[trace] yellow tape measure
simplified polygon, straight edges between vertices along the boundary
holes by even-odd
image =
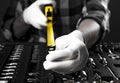
[[[53,29],[53,6],[51,5],[46,5],[45,8],[45,15],[47,18],[47,46],[51,49],[49,50],[53,50],[53,49],[55,46],[54,34]]]

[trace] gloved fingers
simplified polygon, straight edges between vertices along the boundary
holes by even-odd
[[[68,49],[72,51],[73,51],[74,54],[78,52],[76,51],[78,51],[84,47],[85,47],[85,44],[77,38],[74,38],[72,39],[70,45],[66,48]]]
[[[38,9],[38,10],[35,15],[37,17],[35,18],[39,20],[40,18],[41,20],[42,21],[46,23],[47,22],[47,18],[43,13],[43,12]]]
[[[40,16],[40,19],[38,15],[38,18],[37,16],[33,17],[35,18],[33,24],[32,22],[33,26],[37,26],[36,25],[38,26],[36,28],[40,29],[41,26],[47,26],[47,22],[42,20]]]
[[[40,9],[37,7],[30,7],[28,8],[24,11],[23,16],[25,22],[32,25],[34,27],[38,29],[42,28],[40,27],[42,26],[46,26],[47,24],[46,25],[47,19],[43,14],[41,10],[40,12]]]
[[[69,37],[67,34],[66,36],[62,36],[56,39],[55,42],[56,46],[56,50],[62,50],[66,48],[73,51],[80,49],[80,47],[81,47],[85,46],[84,42],[81,41],[77,38]]]
[[[41,16],[36,16],[36,15],[33,16],[33,18],[29,18],[29,22],[28,23],[30,23],[34,27],[38,29],[41,29],[41,26],[46,26],[47,24],[46,24],[46,21],[44,21],[41,19]],[[35,18],[33,19],[33,18]]]
[[[41,5],[52,4],[54,7],[56,4],[54,0],[37,0],[36,2],[31,5],[35,5],[39,7]]]
[[[78,57],[78,51],[83,48],[81,47],[84,47],[85,45],[83,42],[76,38],[73,38],[73,40],[68,40],[70,39],[66,36],[68,39],[64,39],[66,37],[61,37],[61,39],[58,39],[56,42],[56,50],[47,55],[46,60],[55,61],[63,60],[67,60],[76,58],[77,55]],[[63,39],[64,41],[61,40]]]
[[[46,25],[45,24],[41,24],[41,25],[37,22],[32,22],[32,26],[38,29],[44,29],[42,28]],[[40,20],[39,19],[39,21],[40,21]],[[42,25],[43,25],[43,26],[42,27]]]
[[[56,46],[56,50],[58,50],[65,49],[70,43],[70,37],[69,39],[67,35],[63,35],[65,36],[58,37],[55,41]]]
[[[31,19],[35,19],[36,21],[36,19],[40,19],[45,22],[47,22],[47,18],[46,17],[40,9],[41,8],[34,6],[36,7],[32,7],[32,6],[28,8],[29,11],[27,12],[30,13],[31,17],[34,17]],[[30,14],[28,14],[28,15],[29,15]],[[30,17],[29,16],[29,18],[30,18]]]
[[[84,51],[83,52],[81,52],[79,51],[77,56],[76,57],[76,58],[70,60],[66,60],[60,61],[61,60],[55,61],[50,61],[48,60],[43,63],[43,65],[46,70],[50,70],[54,71],[58,73],[65,74],[75,72],[82,69],[83,68],[84,68],[87,62],[88,57],[88,53],[85,51],[87,51],[86,48],[82,48],[84,49],[80,51]],[[82,53],[84,52],[84,54]]]
[[[72,53],[71,50],[65,49],[61,50],[58,50],[50,52],[46,57],[46,60],[49,61],[59,61],[70,60],[74,59],[79,55],[73,55],[73,51]],[[77,53],[76,52],[76,54],[77,54]]]
[[[56,50],[60,50],[66,48],[71,48],[69,49],[75,50],[79,48],[81,46],[79,45],[84,46],[85,46],[84,42],[83,42],[77,38],[69,36],[70,35],[64,35],[66,36],[62,36],[56,39],[55,42],[56,46]],[[72,49],[72,48],[73,48],[74,49]]]
[[[43,64],[44,68],[47,70],[52,70],[58,73],[60,73],[64,74],[74,72],[78,70],[79,70],[79,59],[78,58],[74,60],[58,61],[52,61],[54,62],[49,61],[45,61]]]

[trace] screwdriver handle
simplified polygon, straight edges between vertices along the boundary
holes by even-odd
[[[45,15],[47,18],[47,43],[48,51],[52,51],[55,50],[55,42],[54,37],[53,24],[53,7],[50,3],[49,5],[45,5]]]

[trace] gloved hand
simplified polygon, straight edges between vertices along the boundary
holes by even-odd
[[[55,42],[56,42],[56,50],[51,52],[46,56],[46,60],[43,64],[43,65],[46,70],[51,70],[62,74],[66,74],[78,71],[82,69],[86,64],[88,57],[89,53],[88,55],[88,51],[86,47],[86,46],[83,41],[83,37],[81,32],[77,30],[74,31],[67,35],[59,37],[60,38],[57,38]]]
[[[25,22],[25,23],[29,24],[38,29],[41,29],[43,27],[41,26],[46,26],[47,19],[45,15],[44,15],[41,7],[42,7],[47,4],[53,4],[51,5],[55,6],[55,1],[53,0],[38,0],[32,4],[27,8],[24,10],[23,15],[23,19]]]

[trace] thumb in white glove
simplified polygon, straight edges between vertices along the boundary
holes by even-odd
[[[51,52],[46,56],[46,60],[43,64],[45,69],[48,70],[52,70],[59,73],[64,74],[75,72],[81,70],[86,64],[88,57],[88,51],[86,47],[86,46],[82,40],[82,33],[80,33],[80,32],[76,30],[77,31],[74,31],[71,33],[67,35],[59,37],[58,39],[57,37],[56,44],[56,50]]]
[[[53,0],[38,0],[32,4],[27,8],[24,10],[23,14],[23,18],[25,22],[25,23],[29,24],[38,29],[41,29],[43,27],[41,26],[46,26],[47,19],[45,15],[43,13],[40,7],[43,5],[49,4],[53,4],[51,5],[55,6],[55,1]]]

